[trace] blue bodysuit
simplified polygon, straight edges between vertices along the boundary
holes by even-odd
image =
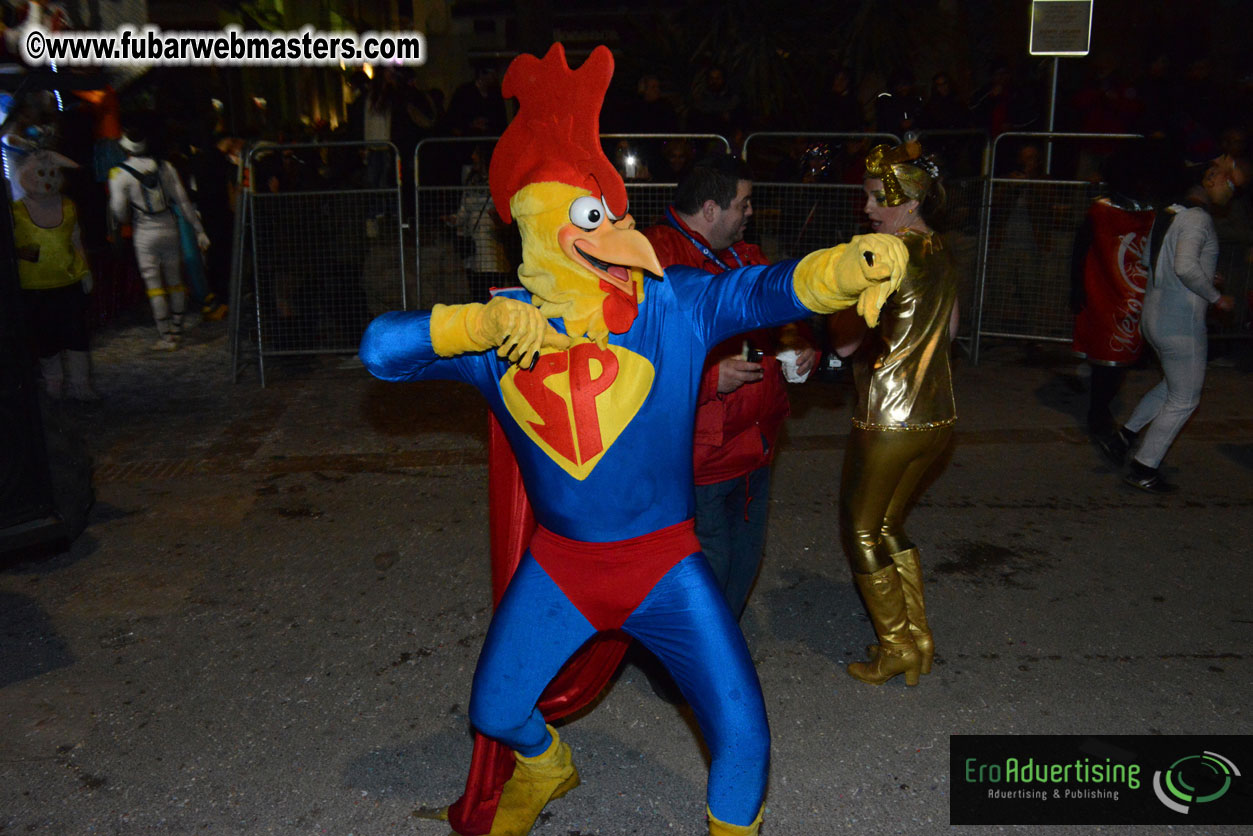
[[[612,566],[613,543],[634,542],[624,553],[645,554],[651,535],[684,527],[693,517],[692,434],[696,400],[707,350],[729,337],[756,328],[796,321],[810,314],[793,293],[794,261],[727,271],[714,283],[706,272],[684,267],[668,268],[664,281],[647,281],[638,316],[626,333],[609,335],[607,350],[584,340],[563,351],[548,350],[529,371],[520,371],[491,350],[442,358],[432,350],[428,311],[382,314],[367,329],[359,353],[369,372],[384,380],[448,379],[467,382],[478,388],[501,423],[517,459],[541,532],[562,545],[553,553],[540,549],[538,536],[517,569],[491,622],[474,678],[469,715],[474,727],[528,757],[542,753],[550,740],[536,701],[563,664],[597,631],[619,627],[657,655],[671,672],[695,712],[712,757],[708,790],[709,810],[723,822],[751,822],[764,799],[769,755],[769,733],[760,687],[742,636],[704,558],[692,545],[670,560],[631,560]],[[579,566],[579,544],[585,544],[593,570]],[[530,294],[520,289],[504,292],[529,303]],[[563,334],[564,320],[549,320]]]

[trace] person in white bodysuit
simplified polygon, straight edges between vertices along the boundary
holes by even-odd
[[[167,162],[159,162],[147,154],[145,138],[137,131],[128,131],[118,143],[127,154],[125,162],[109,172],[110,213],[118,224],[131,223],[137,264],[149,298],[158,332],[157,350],[177,349],[181,337],[187,293],[181,278],[181,250],[177,221],[170,205],[175,202],[184,216],[194,225],[198,244],[202,251],[209,249],[209,240],[174,168]]]
[[[1168,493],[1177,488],[1159,475],[1158,466],[1180,431],[1199,403],[1207,361],[1206,311],[1211,305],[1221,311],[1231,311],[1235,300],[1221,292],[1214,283],[1220,246],[1209,209],[1229,203],[1236,189],[1237,171],[1229,158],[1220,158],[1207,168],[1199,188],[1189,193],[1189,206],[1173,204],[1164,213],[1170,221],[1155,257],[1140,324],[1145,337],[1159,356],[1164,378],[1140,400],[1122,431],[1124,441],[1131,443],[1145,430],[1124,481],[1133,487],[1153,493]]]

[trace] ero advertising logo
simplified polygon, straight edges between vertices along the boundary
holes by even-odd
[[[1153,778],[1153,789],[1159,801],[1168,808],[1182,814],[1188,814],[1193,804],[1206,804],[1223,798],[1232,788],[1234,779],[1242,777],[1238,768],[1231,760],[1215,752],[1207,751],[1200,755],[1188,755],[1180,758],[1164,771],[1155,772]]]
[[[1253,751],[1253,736],[997,736],[955,735],[950,737],[950,824],[1253,824],[1253,788],[1237,763]]]

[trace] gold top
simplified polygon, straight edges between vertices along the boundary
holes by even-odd
[[[900,286],[883,307],[878,328],[867,335],[853,365],[859,401],[853,411],[853,424],[867,429],[914,430],[949,425],[956,420],[950,365],[950,320],[957,293],[957,274],[953,259],[936,233],[923,234],[911,230],[899,233],[910,253],[908,270]]]
[[[875,146],[867,155],[865,163],[867,176],[881,179],[884,185],[883,196],[875,195],[883,206],[898,206],[910,200],[923,200],[934,176],[926,169],[912,162],[920,159],[922,152],[921,145],[915,139],[894,148],[884,145]]]

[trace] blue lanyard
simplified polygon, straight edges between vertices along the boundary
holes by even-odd
[[[673,213],[672,207],[667,207],[665,214],[666,222],[680,232],[707,259],[719,267],[723,272],[733,269],[721,260],[707,245],[699,241],[683,227]],[[728,250],[734,258],[738,267],[743,267],[744,263],[732,245]]]

